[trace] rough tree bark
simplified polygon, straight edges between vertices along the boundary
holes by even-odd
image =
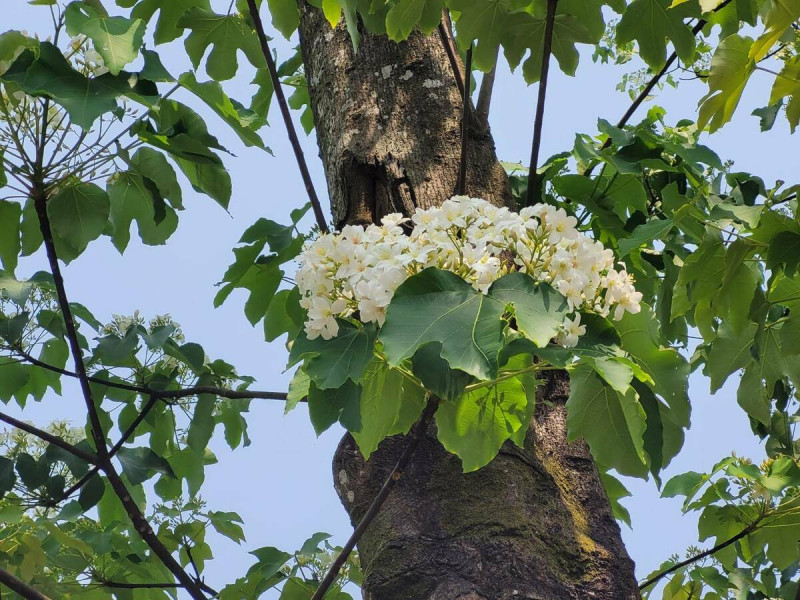
[[[569,384],[564,374],[550,374],[541,389],[524,450],[507,443],[493,463],[475,473],[462,474],[459,460],[441,448],[432,425],[405,474],[358,545],[365,574],[363,593],[366,600],[579,600],[629,600],[640,598],[633,570],[596,467],[584,442],[566,442],[565,407]],[[301,1],[301,44],[322,159],[325,167],[335,224],[377,222],[387,212],[411,213],[415,208],[437,205],[453,194],[459,168],[461,103],[453,74],[440,38],[413,33],[407,42],[396,44],[383,37],[364,34],[357,55],[342,24],[332,30],[319,11]],[[364,461],[349,434],[342,441],[333,460],[335,487],[354,524],[361,518],[406,444],[401,436],[386,440],[368,462]],[[467,193],[501,204],[509,202],[508,181],[496,158],[492,136],[485,128],[471,133]]]

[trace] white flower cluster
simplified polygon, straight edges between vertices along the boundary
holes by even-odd
[[[383,324],[386,310],[397,287],[410,276],[428,267],[435,267],[455,273],[485,294],[493,282],[509,272],[516,271],[530,274],[537,282],[547,282],[564,295],[574,316],[566,318],[556,341],[566,347],[575,346],[586,328],[580,322],[579,309],[620,319],[625,311],[638,313],[642,295],[634,289],[632,277],[623,269],[615,269],[612,251],[576,230],[576,219],[563,210],[544,204],[522,209],[520,213],[492,205],[486,200],[457,196],[446,201],[439,207],[416,211],[411,218],[413,229],[409,236],[401,226],[406,220],[399,214],[386,215],[381,225],[345,226],[340,233],[323,235],[306,246],[296,278],[302,305],[309,312],[305,330],[309,338],[330,339],[338,334],[337,317],[347,317],[358,311],[359,321]]]

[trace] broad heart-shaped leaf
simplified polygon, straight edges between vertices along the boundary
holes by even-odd
[[[733,34],[727,37],[719,43],[713,55],[708,78],[709,93],[701,99],[697,126],[702,129],[708,124],[712,132],[717,130],[730,120],[738,104],[745,87],[755,68],[755,64],[749,55],[753,42],[751,38]]]
[[[91,241],[99,237],[103,232],[109,219],[110,207],[109,195],[102,189],[93,183],[79,183],[63,189],[47,202],[47,211],[55,238],[59,257],[68,262],[80,255]]]
[[[460,397],[443,402],[438,408],[435,416],[439,440],[447,450],[459,456],[464,472],[474,471],[488,464],[497,454],[501,446],[510,438],[518,445],[522,446],[535,406],[536,379],[532,371],[499,382],[464,393]],[[504,367],[509,371],[518,371],[532,365],[532,357],[522,355],[513,357]]]
[[[614,468],[622,474],[646,478],[648,470],[643,438],[646,426],[645,412],[638,401],[636,392],[632,388],[623,396],[603,382],[593,369],[586,366],[578,366],[570,375],[570,395],[567,405],[567,423],[569,440],[573,440],[582,437],[586,440],[597,462]]]
[[[179,21],[186,11],[192,8],[211,9],[209,0],[171,0],[167,2],[159,0],[117,0],[117,4],[123,7],[129,8],[135,5],[131,13],[131,17],[141,19],[147,22],[151,20],[156,11],[160,12],[154,34],[154,40],[156,44],[161,44],[175,40],[183,33],[184,27],[179,25]]]
[[[258,115],[245,108],[239,103],[234,101],[226,95],[220,84],[215,81],[198,82],[193,73],[187,72],[180,76],[178,80],[180,84],[206,103],[239,137],[248,146],[255,146],[267,150],[262,139],[254,130],[254,126],[259,124]]]
[[[502,345],[503,322],[501,318],[506,305],[476,291],[456,274],[434,268],[428,268],[406,280],[397,290],[387,310],[387,317],[379,335],[390,363],[395,366],[414,355],[421,346],[433,342],[442,343],[441,357],[447,361],[452,369],[458,369],[483,380],[493,379],[497,372],[497,355]]]
[[[471,376],[462,371],[451,369],[448,363],[441,356],[441,344],[434,342],[422,346],[414,355],[411,360],[413,374],[422,382],[426,389],[443,400],[451,400],[459,397],[466,386],[472,380]]]
[[[23,51],[28,48],[36,48],[39,44],[38,40],[31,38],[19,31],[13,30],[8,30],[0,35],[0,77],[6,70]]]
[[[0,199],[0,263],[5,270],[12,274],[16,268],[21,248],[20,226],[22,214],[22,207],[19,203]],[[2,188],[2,181],[0,181],[0,188]]]
[[[367,366],[361,379],[360,410],[360,430],[350,432],[366,459],[375,451],[382,440],[391,435],[406,434],[419,417],[425,405],[425,390],[402,373],[376,357]]]
[[[637,314],[625,313],[622,319],[615,324],[620,335],[622,349],[632,356],[635,360],[652,379],[654,391],[664,398],[674,415],[674,421],[685,427],[689,426],[691,410],[688,395],[688,387],[689,365],[676,349],[663,347],[659,341],[658,321],[651,308],[642,302],[641,311]]]
[[[167,461],[153,452],[150,448],[142,447],[131,448],[123,447],[118,451],[117,456],[122,466],[123,472],[126,476],[132,485],[137,485],[145,481],[157,473],[161,473],[175,479],[175,474]]]
[[[312,381],[308,390],[308,398],[309,416],[316,433],[319,436],[338,420],[347,430],[353,432],[361,430],[360,407],[360,401],[361,387],[348,379],[343,385],[337,388],[320,389]]]
[[[750,58],[755,62],[762,60],[787,31],[800,19],[800,0],[774,0],[764,22],[765,31],[753,44],[750,50]]]
[[[238,67],[237,53],[241,50],[255,68],[266,68],[266,61],[253,28],[239,15],[220,15],[202,8],[191,8],[178,20],[178,25],[192,31],[185,41],[185,48],[194,68],[197,69],[208,47],[213,46],[206,63],[206,71],[213,80],[220,81],[230,79],[236,74]]]
[[[638,248],[655,240],[661,240],[664,235],[671,230],[674,224],[674,220],[670,218],[662,219],[656,218],[641,225],[637,226],[630,237],[619,240],[619,255],[621,259],[634,249]]]
[[[152,181],[156,186],[159,192],[169,203],[174,209],[183,209],[182,200],[182,192],[175,171],[163,154],[148,147],[142,147],[132,156],[128,164],[131,170],[139,175]]]
[[[522,273],[510,273],[495,282],[490,289],[489,296],[507,305],[513,306],[517,329],[540,348],[545,348],[556,335],[568,311],[568,306],[565,297],[546,283],[536,285],[531,277]]]
[[[729,324],[723,321],[718,330],[717,335],[706,352],[706,361],[704,372],[710,379],[710,388],[712,393],[719,390],[731,374],[745,367],[751,361],[750,349],[753,344],[758,327],[755,323],[751,323],[738,333],[731,328]]]
[[[34,96],[43,96],[62,106],[67,112],[72,123],[88,130],[98,117],[117,108],[116,98],[124,95],[146,105],[151,105],[157,101],[158,93],[154,83],[138,79],[132,87],[130,73],[122,72],[117,75],[107,74],[97,77],[88,78],[72,68],[57,47],[47,42],[40,42],[38,54],[30,50],[24,51],[1,77],[17,84],[25,92]]]
[[[174,209],[166,205],[158,187],[153,181],[136,173],[127,171],[116,173],[106,188],[111,202],[110,219],[113,226],[112,241],[119,252],[124,253],[130,239],[130,226],[132,221],[136,220],[141,240],[148,245],[163,245],[177,228],[178,218]]]
[[[287,368],[305,359],[304,369],[318,389],[329,389],[338,388],[350,380],[356,383],[360,381],[365,369],[372,358],[376,333],[374,325],[370,324],[362,327],[358,327],[344,320],[339,320],[339,334],[328,340],[319,337],[310,341],[304,331],[300,332],[292,345]]]
[[[527,83],[538,82],[541,75],[542,55],[544,47],[545,17],[531,18],[523,18],[513,24],[515,46],[506,48],[506,55],[512,65],[518,62],[517,53],[526,49],[530,49],[530,54],[523,64],[523,75]],[[563,72],[569,75],[575,75],[580,57],[575,44],[591,44],[598,41],[587,29],[581,20],[571,14],[557,14],[554,23],[553,33],[552,52]]]
[[[139,19],[129,19],[122,17],[109,17],[99,12],[85,2],[72,2],[67,7],[64,14],[67,32],[70,36],[85,35],[92,40],[95,49],[102,57],[105,65],[113,75],[117,75],[124,66],[136,59],[142,44],[146,26],[145,22]]]
[[[276,29],[288,40],[297,29],[300,21],[300,14],[297,3],[292,0],[268,0],[269,11],[271,16],[272,22]]]
[[[688,26],[684,23],[684,19],[692,15],[693,8],[689,3],[670,8],[670,0],[634,0],[625,11],[617,27],[617,42],[621,44],[637,40],[641,57],[652,69],[659,69],[665,64],[667,39],[672,42],[680,59],[686,63],[692,58],[695,47],[695,37]]]

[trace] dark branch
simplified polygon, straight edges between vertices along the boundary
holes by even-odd
[[[175,390],[159,390],[146,386],[112,381],[93,376],[88,376],[89,382],[146,395],[154,395],[161,399],[177,399],[194,396],[200,394],[211,394],[230,399],[267,399],[284,401],[288,398],[286,393],[282,392],[247,390],[233,390],[209,386],[197,386]],[[16,354],[33,365],[73,378],[80,377],[77,373],[46,363],[17,348]]]
[[[255,0],[247,0],[248,8],[261,46],[262,52],[266,60],[276,99],[277,99],[290,142],[318,225],[322,232],[327,233],[329,229],[318,197],[315,190],[308,168],[291,116],[290,110],[283,92],[277,70],[267,39]]]
[[[1,583],[27,600],[51,600],[51,599],[29,585],[4,569],[0,568],[0,583]]]
[[[84,451],[56,436],[4,413],[0,412],[0,420],[10,425],[35,436],[49,443],[62,449],[88,463],[94,465],[98,465],[98,457],[90,453]]]
[[[464,81],[454,45],[448,10],[443,8],[443,17],[437,28],[441,40],[447,54],[460,95],[464,95],[465,86]]]
[[[42,169],[44,148],[40,142],[37,153],[32,180],[33,186],[32,195],[38,218],[47,258],[54,281],[58,303],[64,319],[66,335],[87,410],[91,432],[98,456],[97,463],[105,474],[112,488],[118,497],[135,528],[154,553],[186,589],[194,600],[206,600],[206,596],[191,577],[183,569],[155,534],[117,472],[109,457],[105,436],[92,393],[90,381],[85,366],[77,332],[60,268],[47,210],[47,202]],[[41,128],[45,128],[44,121]]]
[[[646,100],[650,93],[669,70],[672,65],[678,58],[677,52],[673,52],[668,58],[664,65],[650,80],[623,115],[618,122],[616,126],[620,128],[624,127],[642,103]],[[703,29],[708,22],[701,18],[692,29],[692,33],[696,36]],[[725,0],[710,12],[714,13],[718,12],[734,0]],[[609,137],[604,143],[601,149],[607,149],[611,144],[611,140]]]
[[[710,549],[697,554],[657,574],[639,585],[639,589],[643,590],[658,582],[663,578],[680,569],[716,553],[733,544],[753,532],[757,527],[757,523],[753,523],[737,534],[728,540],[724,541]]]
[[[483,76],[478,96],[476,108],[476,115],[484,128],[488,129],[489,123],[489,115],[491,102],[497,67],[497,54],[496,52],[495,64],[490,71]]]
[[[389,494],[398,481],[402,478],[404,471],[430,424],[439,402],[438,398],[430,397],[423,413],[411,431],[406,448],[351,536],[342,549],[312,597],[311,600],[321,600],[335,580],[350,554],[365,531],[382,507]]]
[[[455,193],[455,195],[462,195],[466,193],[466,181],[468,150],[470,117],[471,102],[469,93],[470,87],[472,56],[472,44],[466,53],[465,76],[465,85],[462,94],[462,112],[461,135],[461,149],[458,178]]]
[[[527,205],[533,205],[539,187],[538,183],[537,170],[541,143],[541,139],[550,60],[552,45],[555,15],[558,0],[548,0],[545,24],[543,52],[534,125],[532,148],[528,178]]]

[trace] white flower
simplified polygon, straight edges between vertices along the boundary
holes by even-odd
[[[586,330],[586,326],[580,324],[581,318],[580,313],[576,313],[575,317],[571,321],[568,316],[563,323],[562,328],[557,337],[557,342],[564,347],[568,348],[577,346],[579,337],[585,334]]]

